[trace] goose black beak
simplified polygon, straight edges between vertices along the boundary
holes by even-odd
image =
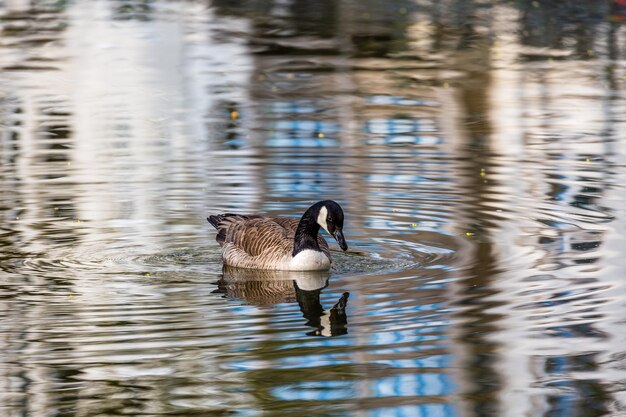
[[[336,240],[342,250],[345,251],[349,248],[346,242],[343,234],[342,229],[338,228],[334,231],[333,236]]]

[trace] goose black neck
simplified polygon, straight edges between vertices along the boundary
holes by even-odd
[[[307,249],[316,251],[320,251],[320,249],[317,238],[320,227],[313,215],[313,207],[311,207],[303,215],[297,227],[294,239],[294,248],[291,256],[295,256],[302,251]]]

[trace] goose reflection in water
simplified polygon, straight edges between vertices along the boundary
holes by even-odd
[[[269,305],[273,304],[297,302],[308,326],[316,329],[305,334],[312,336],[322,336],[329,337],[347,334],[347,316],[345,310],[349,296],[349,292],[344,292],[338,301],[328,311],[323,307],[320,300],[321,291],[328,286],[329,271],[279,271],[244,269],[224,266],[222,278],[217,282],[218,288],[213,292],[222,294],[228,298],[238,298],[254,305]]]

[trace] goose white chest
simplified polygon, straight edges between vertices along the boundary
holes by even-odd
[[[322,252],[314,250],[307,249],[300,252],[294,257],[291,258],[287,269],[297,271],[303,271],[326,270],[330,268],[331,262],[329,258]]]

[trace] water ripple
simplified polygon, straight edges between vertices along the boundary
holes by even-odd
[[[615,2],[481,2],[338,2],[332,5],[310,2],[199,2],[154,2],[3,2],[0,6],[0,292],[3,414],[149,415],[394,416],[527,415],[617,415],[624,411],[624,292],[623,277],[625,156],[622,148],[624,123],[622,8]],[[208,214],[231,211],[298,217],[312,202],[328,198],[338,200],[346,211],[345,233],[351,250],[342,253],[329,237],[334,263],[330,272],[302,274],[224,269],[214,230],[204,220]]]

